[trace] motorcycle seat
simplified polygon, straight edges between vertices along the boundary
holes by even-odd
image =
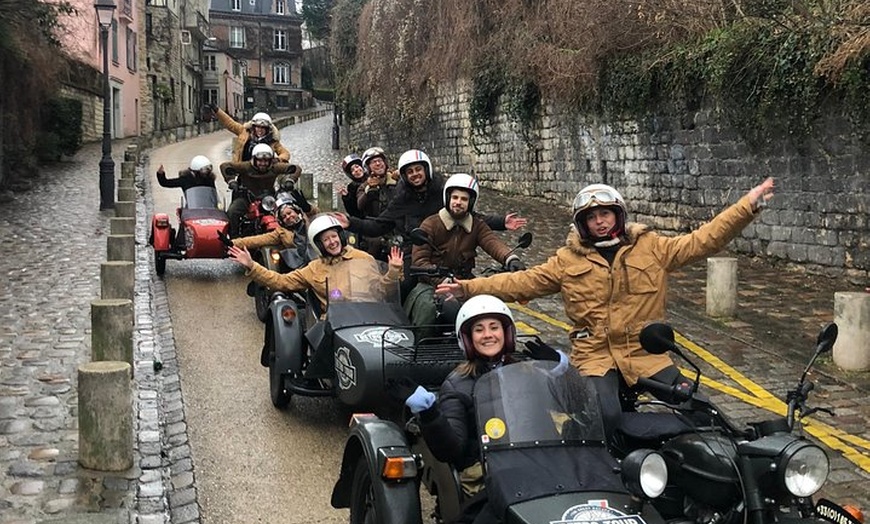
[[[690,424],[682,419],[670,413],[635,413],[623,413],[617,431],[628,437],[633,439],[653,441],[668,439],[695,430]]]

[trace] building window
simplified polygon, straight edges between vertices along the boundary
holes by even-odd
[[[204,69],[207,71],[216,71],[216,55],[206,55],[204,58]]]
[[[134,72],[137,70],[136,35],[128,26],[126,29],[126,55],[127,67],[129,71]]]
[[[232,0],[232,11],[241,11],[241,0]]]
[[[112,61],[115,65],[119,64],[118,43],[118,28],[117,21],[113,19],[112,21],[111,30],[112,56]]]
[[[274,50],[280,50],[282,51],[287,49],[287,32],[284,30],[278,30],[276,29],[274,33],[274,39],[273,46]]]
[[[204,90],[205,103],[208,104],[218,104],[218,89],[209,88]]]
[[[289,96],[285,95],[277,95],[276,98],[276,103],[277,107],[281,108],[285,108],[289,107]]]
[[[243,27],[230,27],[230,47],[235,48],[245,48],[245,33]]]
[[[281,63],[276,63],[273,68],[273,84],[280,84],[284,85],[289,84],[289,78],[290,68],[287,64]]]
[[[234,60],[232,63],[232,72],[233,76],[237,76],[236,77],[241,75],[240,66],[239,62]]]
[[[285,13],[285,0],[276,0],[276,14],[280,15],[284,15]]]

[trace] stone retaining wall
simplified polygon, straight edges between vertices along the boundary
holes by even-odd
[[[870,272],[870,151],[845,120],[830,116],[823,124],[824,136],[810,142],[806,152],[798,153],[783,140],[768,154],[754,152],[710,107],[689,114],[655,115],[639,121],[601,121],[548,105],[534,129],[524,134],[520,126],[499,113],[486,135],[472,134],[468,109],[471,92],[467,84],[438,96],[436,114],[420,139],[413,141],[397,126],[384,127],[365,119],[343,131],[351,144],[384,146],[394,163],[403,150],[416,146],[430,154],[437,169],[450,173],[464,171],[476,174],[484,186],[513,194],[532,195],[568,206],[579,188],[589,183],[602,182],[617,186],[629,203],[631,219],[648,223],[665,232],[679,233],[694,229],[769,175],[777,178],[777,195],[769,209],[732,244],[738,252],[775,257],[826,274],[866,278]]]

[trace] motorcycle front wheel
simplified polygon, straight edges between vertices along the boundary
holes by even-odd
[[[258,318],[261,322],[265,322],[267,319],[269,314],[270,294],[268,289],[260,285],[256,285],[254,293],[254,300],[256,313]]]
[[[378,524],[380,520],[375,503],[374,493],[372,485],[372,480],[365,456],[362,456],[357,463],[355,471],[351,490],[350,513],[350,524]]]

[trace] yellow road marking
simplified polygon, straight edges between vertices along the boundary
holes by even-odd
[[[769,392],[711,353],[680,334],[675,332],[676,342],[721,372],[750,393],[707,377],[702,377],[702,384],[716,390],[736,398],[746,403],[783,416],[787,413],[787,405]],[[847,433],[815,419],[809,418],[803,420],[804,430],[832,449],[841,453],[845,458],[865,471],[870,473],[870,456],[848,445],[849,444],[870,451],[870,441]],[[518,304],[513,303],[508,305],[514,310],[520,312],[566,331],[570,331],[572,326],[540,312]],[[527,324],[519,323],[517,328],[535,330]],[[685,369],[683,371],[687,376],[694,377],[694,371]]]

